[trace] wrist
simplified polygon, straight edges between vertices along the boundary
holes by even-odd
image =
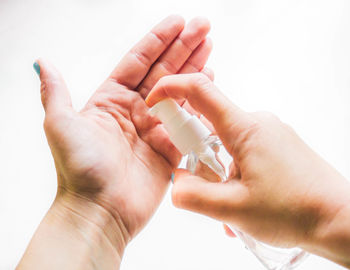
[[[54,270],[63,269],[82,269],[86,270],[101,269],[107,270],[112,269],[119,269],[119,267],[124,249],[127,243],[123,229],[123,227],[113,215],[105,209],[94,202],[64,190],[60,189],[52,206],[40,224],[25,252],[17,268],[18,270],[33,269],[50,269]]]
[[[39,259],[42,267],[37,269],[47,269],[46,266],[52,265],[51,269],[119,269],[122,257],[127,241],[122,227],[112,214],[104,208],[96,203],[82,196],[77,195],[62,188],[59,188],[55,201],[40,225],[29,246],[29,252],[26,252],[18,269],[27,269],[26,266],[31,269],[30,265],[35,265]],[[52,254],[59,254],[53,263],[52,259]],[[44,250],[43,252],[32,255],[39,250]]]
[[[121,259],[125,248],[129,240],[128,233],[122,221],[119,217],[114,215],[109,211],[94,201],[74,193],[60,187],[55,200],[49,212],[52,214],[52,218],[55,219],[59,218],[63,223],[74,227],[80,235],[82,235],[89,244],[96,245],[104,241],[109,246],[115,251],[115,255]]]
[[[335,190],[329,192],[329,196],[324,196],[320,212],[321,214],[316,226],[312,231],[302,247],[306,250],[317,255],[324,257],[344,266],[350,268],[350,221],[350,201],[349,197],[350,191],[349,184],[346,180],[342,183],[335,181],[335,185],[340,184]]]

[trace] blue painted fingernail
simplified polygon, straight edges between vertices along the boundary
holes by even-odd
[[[34,62],[33,67],[36,72],[38,75],[39,77],[40,75],[40,67],[38,63],[36,62]]]
[[[171,181],[174,185],[174,180],[175,174],[173,172],[171,175]]]

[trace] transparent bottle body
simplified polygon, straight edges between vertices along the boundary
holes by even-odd
[[[232,226],[228,225],[238,238],[244,243],[246,248],[251,251],[266,268],[270,270],[286,270],[293,269],[299,265],[309,254],[300,248],[278,248],[263,243],[255,239],[249,235],[236,229]],[[227,174],[226,172],[232,161],[232,157],[230,157],[222,145],[221,141],[215,136],[209,136],[202,144],[202,149],[209,147],[213,149],[216,154],[216,158],[222,166],[222,171],[220,172],[216,167],[216,172],[214,172],[214,168],[201,157],[204,153],[198,152],[197,153],[192,151],[187,157],[186,164],[186,168],[194,174],[199,174],[204,177],[218,177],[221,181],[225,181]]]

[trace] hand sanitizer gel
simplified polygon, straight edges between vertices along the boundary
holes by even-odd
[[[228,164],[225,160],[225,155],[228,156],[227,152],[221,158],[219,154],[224,152],[224,148],[217,136],[211,136],[211,131],[195,116],[190,114],[173,100],[168,97],[153,106],[150,110],[150,114],[157,117],[163,124],[169,135],[170,139],[176,148],[180,151],[183,156],[187,157],[186,168],[195,174],[198,165],[203,164],[210,168],[213,172],[216,175],[223,181],[227,180],[224,164]],[[251,251],[261,262],[268,270],[287,270],[295,268],[308,254],[304,251],[298,248],[292,248],[286,249],[273,247],[258,241],[246,234],[230,226],[231,230],[243,241],[247,249]]]

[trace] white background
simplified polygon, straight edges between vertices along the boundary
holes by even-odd
[[[55,170],[42,128],[43,114],[39,94],[39,81],[32,67],[34,60],[41,56],[48,58],[61,70],[70,89],[75,107],[79,109],[116,64],[124,53],[156,23],[164,17],[173,13],[181,14],[187,19],[200,15],[208,17],[212,24],[211,36],[214,42],[214,49],[208,65],[215,70],[217,84],[237,104],[247,110],[269,110],[294,127],[304,140],[350,180],[350,165],[349,121],[350,59],[350,4],[349,0],[315,1],[302,1],[270,0],[266,1],[240,0],[190,1],[142,0],[62,0],[58,1],[30,0],[0,0],[0,230],[0,269],[14,269],[33,233],[54,198],[56,185]],[[123,270],[134,269],[264,269],[239,241],[225,237],[220,223],[198,215],[175,209],[168,194],[151,222],[127,248],[122,266]],[[342,269],[341,267],[315,256],[311,257],[297,269]]]

